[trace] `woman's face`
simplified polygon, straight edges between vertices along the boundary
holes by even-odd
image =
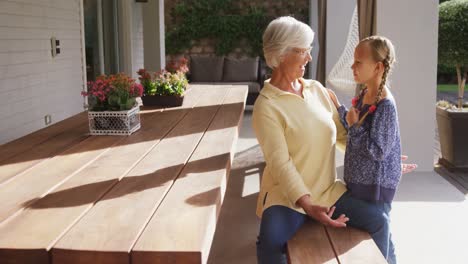
[[[283,55],[283,59],[280,65],[283,69],[287,75],[294,79],[297,79],[303,77],[305,72],[305,67],[312,59],[310,52],[312,48],[291,48]]]
[[[353,71],[354,80],[359,84],[363,84],[375,77],[378,72],[377,64],[372,58],[371,50],[369,46],[365,44],[361,44],[356,47],[354,54],[354,62],[351,67]]]

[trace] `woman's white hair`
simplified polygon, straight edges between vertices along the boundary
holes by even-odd
[[[306,24],[295,19],[295,18],[288,16],[283,16],[271,21],[267,27],[263,35],[263,50],[267,65],[273,69],[279,65],[281,56],[286,52],[288,48],[294,47],[301,48],[308,48],[311,46],[314,36],[313,30]]]

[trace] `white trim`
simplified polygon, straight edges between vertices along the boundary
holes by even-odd
[[[101,75],[105,73],[104,66],[104,51],[103,34],[103,30],[102,9],[102,0],[97,0],[97,26],[98,44],[99,64],[99,70]]]
[[[114,58],[115,68],[117,72],[121,72],[122,71],[120,61],[120,57],[119,48],[121,44],[119,42],[119,37],[120,35],[118,21],[119,21],[118,14],[118,6],[116,2],[112,0],[113,16],[113,21],[114,35],[115,33],[114,40],[113,54]]]
[[[86,67],[86,58],[85,37],[84,16],[84,12],[83,1],[85,0],[78,0],[79,2],[80,23],[81,41],[82,61],[82,79],[83,81],[82,86],[82,90],[86,92],[87,75],[86,77],[87,72]],[[85,97],[83,97],[83,108],[87,110],[87,101]]]
[[[315,80],[316,78],[317,67],[319,48],[319,43],[318,36],[319,38],[318,13],[318,0],[310,0],[309,3],[309,24],[313,30],[315,34],[313,42],[312,56],[312,60],[309,64],[309,78]]]

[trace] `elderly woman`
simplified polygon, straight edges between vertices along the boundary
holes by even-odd
[[[388,223],[378,206],[352,197],[347,193],[345,184],[336,178],[335,155],[336,146],[344,146],[346,139],[346,131],[340,122],[338,113],[334,105],[335,95],[316,81],[303,79],[305,67],[312,58],[310,54],[314,34],[309,26],[291,17],[280,17],[270,23],[263,35],[263,47],[267,65],[273,70],[271,79],[267,80],[254,106],[253,115],[253,127],[265,158],[266,166],[263,175],[257,206],[257,215],[262,218],[257,245],[258,262],[262,264],[286,263],[285,248],[287,242],[308,218],[330,226],[344,227],[348,224],[369,232],[384,255],[392,245],[389,241],[389,230]]]

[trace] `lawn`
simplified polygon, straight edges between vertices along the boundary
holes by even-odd
[[[437,84],[437,91],[442,92],[457,92],[458,90],[458,85],[456,84]]]

